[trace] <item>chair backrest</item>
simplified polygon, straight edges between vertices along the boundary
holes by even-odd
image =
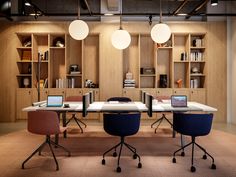
[[[157,102],[162,102],[162,100],[170,100],[171,96],[166,96],[162,95],[164,96],[156,96],[156,99],[159,101]]]
[[[28,112],[28,131],[35,134],[45,135],[49,135],[56,134],[60,133],[60,129],[58,116],[56,112],[50,111],[30,111],[32,112]]]
[[[82,96],[70,96],[66,97],[65,101],[73,101],[71,102],[76,101],[74,102],[78,101],[82,101]]]
[[[209,134],[212,124],[213,114],[196,114],[178,113],[174,113],[173,118],[173,128],[178,132],[184,135],[187,135],[195,137],[198,136],[203,136]]]
[[[126,113],[121,113],[123,114],[103,114],[104,120],[103,118],[103,123],[104,129],[108,134],[122,137],[136,134],[138,132],[140,125],[140,113],[134,113],[130,114]]]
[[[127,102],[131,102],[132,100],[130,98],[126,97],[112,97],[107,100],[108,101],[114,101]]]

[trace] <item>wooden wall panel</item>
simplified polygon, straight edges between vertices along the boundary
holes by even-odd
[[[210,22],[212,23],[208,23],[207,44],[207,63],[206,61],[207,67],[207,103],[211,106],[215,107],[219,110],[215,113],[215,121],[224,122],[226,122],[227,117],[226,113],[227,103],[227,64],[226,43],[227,35],[226,22]]]
[[[226,121],[226,42],[226,22],[195,22],[193,23],[171,23],[169,24],[172,31],[176,33],[181,32],[187,33],[196,32],[206,32],[208,41],[206,46],[207,52],[207,99],[207,103],[218,108],[220,110],[216,113],[215,120],[218,121]],[[10,23],[6,22],[1,24],[0,29],[0,40],[5,42],[0,47],[0,85],[1,83],[0,92],[0,121],[15,121],[16,102],[15,99],[16,95],[15,93],[17,86],[16,74],[17,70],[16,58],[18,54],[16,49],[18,41],[15,32],[31,32],[52,33],[56,31],[58,33],[68,33],[68,28],[69,22],[32,23]],[[100,99],[105,101],[108,97],[117,95],[121,96],[123,88],[123,72],[122,51],[115,49],[111,44],[111,35],[114,30],[118,29],[119,25],[117,24],[112,24],[93,22],[89,22],[90,32],[93,33],[100,34],[99,47],[99,81]],[[148,34],[151,28],[147,22],[138,22],[140,23],[131,22],[129,23],[123,23],[123,28],[134,34],[143,33]]]
[[[100,79],[99,78],[100,83],[100,87],[101,93],[100,98],[101,100],[105,100],[113,96],[121,96],[122,94],[123,76],[123,72],[122,65],[123,67],[122,56],[122,50],[115,49],[111,44],[111,38],[112,32],[117,29],[116,28],[112,29],[113,28],[105,28],[102,32],[100,36],[100,40],[99,44],[100,50],[100,67],[99,71]]]

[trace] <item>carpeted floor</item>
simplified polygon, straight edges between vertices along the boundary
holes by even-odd
[[[200,177],[236,177],[236,136],[222,131],[214,130],[208,136],[197,139],[197,142],[205,147],[215,158],[216,170],[210,169],[211,163],[210,159],[202,160],[202,152],[196,147],[195,160],[196,173],[190,173],[191,153],[189,147],[186,151],[186,157],[177,156],[177,164],[172,164],[172,154],[179,146],[180,139],[178,134],[176,138],[172,138],[170,129],[163,127],[159,130],[157,134],[153,134],[153,128],[143,126],[137,135],[127,138],[127,142],[131,144],[137,148],[138,152],[141,156],[141,160],[143,167],[140,169],[137,168],[138,161],[132,159],[132,154],[126,150],[122,153],[121,164],[122,171],[120,174],[115,172],[116,168],[117,159],[110,155],[106,157],[106,165],[101,165],[102,156],[103,152],[119,141],[118,138],[109,136],[103,131],[101,126],[90,126],[85,129],[85,133],[81,134],[73,127],[69,130],[67,139],[60,137],[60,144],[71,150],[72,156],[67,157],[65,152],[58,148],[55,150],[59,164],[60,170],[56,172],[54,161],[47,147],[43,150],[42,156],[35,155],[26,165],[26,169],[21,170],[21,164],[32,152],[36,148],[44,141],[44,137],[28,133],[26,130],[22,130],[4,135],[0,137],[0,177],[90,177],[113,177],[117,176],[128,177],[189,177],[193,176]],[[185,138],[187,143],[189,138]]]

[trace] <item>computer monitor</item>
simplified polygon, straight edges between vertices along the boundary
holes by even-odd
[[[172,95],[171,98],[171,106],[174,107],[187,107],[187,96],[185,95]]]
[[[47,107],[61,107],[63,104],[63,96],[61,95],[48,95],[47,98]]]

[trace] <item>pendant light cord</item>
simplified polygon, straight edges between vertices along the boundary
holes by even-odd
[[[122,30],[122,0],[120,0],[120,30]]]
[[[78,21],[80,18],[80,0],[78,0]]]
[[[162,23],[162,11],[161,4],[162,6],[161,1],[163,0],[160,0],[160,21],[158,22]]]

